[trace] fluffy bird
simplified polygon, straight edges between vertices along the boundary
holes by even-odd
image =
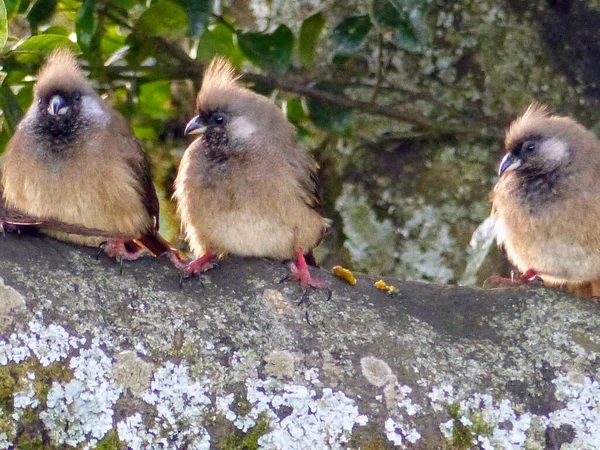
[[[201,134],[186,150],[179,167],[174,193],[186,238],[193,252],[200,257],[183,267],[189,275],[211,269],[213,259],[228,254],[249,257],[266,257],[278,259],[296,259],[290,265],[292,272],[291,278],[299,281],[303,287],[324,287],[323,283],[311,277],[305,257],[319,243],[330,222],[318,212],[321,197],[315,160],[297,144],[296,130],[286,119],[281,110],[269,100],[241,86],[226,59],[218,58],[212,61],[205,73],[197,99],[197,115],[187,125],[185,134]]]
[[[34,92],[34,101],[17,128],[7,147],[2,171],[3,195],[7,208],[18,210],[27,215],[44,219],[39,231],[61,240],[88,246],[97,246],[107,239],[102,236],[94,236],[84,230],[95,229],[140,240],[113,239],[103,248],[109,256],[130,260],[142,255],[143,245],[156,255],[171,250],[170,245],[158,235],[159,203],[150,175],[147,157],[123,117],[100,98],[82,73],[72,53],[63,48],[54,52],[40,71]],[[72,232],[61,231],[61,227],[52,228],[52,221],[74,225]],[[77,226],[82,227],[82,234],[77,234]]]
[[[537,275],[548,285],[564,287],[568,290],[585,295],[600,295],[600,142],[594,134],[569,117],[560,117],[549,114],[544,107],[533,103],[524,115],[513,122],[508,130],[505,141],[507,152],[499,167],[499,180],[492,193],[493,210],[498,244],[504,247],[510,260],[523,275],[522,281],[530,281]]]

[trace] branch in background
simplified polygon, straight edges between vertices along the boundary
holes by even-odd
[[[381,82],[382,74],[378,73],[378,79],[371,101],[356,100],[349,97],[313,88],[305,81],[292,81],[287,77],[252,73],[246,73],[242,75],[242,79],[256,84],[261,87],[279,89],[286,92],[293,93],[376,116],[384,117],[413,125],[416,132],[434,132],[440,134],[475,136],[480,135],[483,127],[489,126],[489,124],[479,123],[466,127],[454,125],[434,123],[427,117],[417,110],[407,107],[400,108],[385,105],[381,105],[373,100],[377,93],[381,88]],[[157,60],[175,59],[179,64],[165,68],[170,79],[199,79],[205,68],[204,64],[193,59],[180,47],[174,43],[162,37],[149,37],[158,49]],[[110,15],[112,20],[130,29],[131,25],[114,15]],[[109,76],[121,68],[107,67],[106,69]],[[227,22],[217,17],[223,23],[229,26]],[[164,78],[164,72],[161,73]]]

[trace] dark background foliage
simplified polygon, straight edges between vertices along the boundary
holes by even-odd
[[[108,101],[126,116],[152,159],[156,185],[162,198],[163,230],[169,239],[179,240],[178,228],[169,199],[178,161],[188,142],[181,134],[192,113],[194,100],[204,66],[216,55],[226,55],[243,74],[243,80],[253,89],[277,102],[297,128],[299,139],[320,162],[325,190],[325,210],[336,223],[317,252],[325,267],[339,263],[358,270],[427,281],[475,283],[507,267],[500,253],[492,249],[489,222],[477,228],[489,214],[488,194],[494,182],[495,168],[502,153],[502,136],[506,125],[534,99],[548,104],[555,112],[573,115],[590,127],[597,121],[599,56],[597,19],[600,15],[599,1],[541,0],[537,1],[349,0],[345,2],[321,0],[0,0],[1,120],[0,149],[4,148],[24,111],[30,106],[36,73],[49,51],[58,46],[69,46],[80,55],[81,64]]]

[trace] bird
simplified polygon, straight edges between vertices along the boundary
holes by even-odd
[[[600,296],[600,193],[600,142],[595,134],[572,118],[553,115],[542,105],[533,103],[522,116],[516,119],[507,130],[505,144],[507,152],[499,166],[499,179],[491,194],[497,244],[504,248],[509,259],[522,274],[519,281],[527,283],[539,277],[545,285],[555,286],[580,295]]]
[[[231,65],[224,57],[214,58],[206,70],[196,100],[197,115],[186,124],[185,135],[199,135],[186,149],[179,166],[174,188],[174,195],[186,240],[197,258],[181,268],[189,274],[198,274],[212,268],[215,260],[226,255],[290,260],[291,279],[299,281],[302,287],[325,288],[325,283],[311,276],[307,262],[314,264],[312,249],[320,243],[331,222],[320,213],[321,189],[317,174],[318,166],[312,157],[297,142],[296,131],[275,103],[243,86]]]
[[[158,234],[159,218],[159,203],[151,177],[148,159],[124,117],[104,102],[81,71],[74,54],[64,47],[53,52],[39,72],[34,89],[34,100],[17,127],[7,146],[2,169],[3,197],[5,208],[18,211],[25,216],[40,219],[39,231],[63,241],[91,247],[102,246],[107,255],[123,260],[135,260],[148,250],[155,255],[173,251],[169,243]],[[102,236],[95,235],[88,230],[103,230]],[[124,237],[106,240],[107,234]]]

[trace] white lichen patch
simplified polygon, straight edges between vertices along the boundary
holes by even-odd
[[[416,443],[422,436],[414,425],[414,417],[423,412],[423,408],[411,399],[412,388],[408,386],[397,383],[393,384],[389,384],[383,389],[385,402],[390,416],[385,423],[385,432],[388,439],[393,443],[401,448],[405,448],[405,442]]]
[[[548,424],[554,428],[559,428],[565,424],[571,426],[576,436],[570,444],[563,444],[562,450],[589,449],[598,448],[600,441],[600,385],[597,380],[590,377],[578,376],[574,374],[560,374],[553,382],[556,386],[556,394],[557,399],[566,403],[566,408],[550,413]]]
[[[269,378],[265,381],[253,379],[246,380],[247,400],[251,405],[251,411],[245,416],[239,416],[229,409],[232,398],[227,397],[221,400],[224,407],[220,411],[243,432],[254,426],[261,415],[269,421],[270,431],[259,438],[259,449],[295,450],[308,449],[343,449],[348,441],[355,425],[366,425],[367,417],[360,414],[354,401],[341,392],[335,392],[329,388],[325,388],[318,394],[314,389]],[[282,407],[291,410],[283,419],[279,419],[277,413]],[[316,385],[313,375],[318,372],[313,371],[309,377],[312,384]]]
[[[98,347],[93,347],[89,349],[82,349],[78,357],[73,357],[69,363],[75,378],[64,385],[55,381],[48,393],[46,409],[41,412],[40,416],[53,440],[58,444],[66,444],[74,447],[84,442],[83,449],[93,448],[113,426],[113,411],[112,407],[121,394],[120,388],[110,379],[111,371],[111,362],[107,355]]]
[[[530,428],[533,417],[530,413],[518,414],[510,400],[504,399],[498,402],[494,401],[491,395],[477,393],[472,396],[458,402],[457,417],[439,425],[442,433],[448,440],[452,441],[457,419],[470,432],[477,447],[485,450],[526,448],[527,440],[527,433]]]
[[[185,365],[176,365],[169,361],[164,366],[156,371],[149,388],[142,396],[145,401],[156,408],[158,413],[149,427],[145,425],[140,414],[135,414],[117,424],[118,438],[134,450],[145,449],[180,448],[184,447],[196,450],[208,450],[210,446],[210,437],[206,429],[202,424],[212,400],[208,397],[209,389],[209,380],[196,380],[189,375],[189,368]]]
[[[370,356],[361,358],[360,362],[361,370],[363,375],[369,382],[377,387],[382,387],[389,382],[397,380],[388,364],[383,360]]]
[[[35,374],[30,372],[24,381],[24,389],[18,392],[15,392],[13,396],[13,406],[14,410],[12,416],[15,421],[19,421],[25,409],[30,407],[35,408],[39,405],[39,401],[36,397],[35,391],[32,383],[35,378]]]
[[[47,366],[51,364],[67,357],[70,349],[78,348],[79,345],[85,342],[85,339],[80,339],[70,336],[63,327],[52,324],[48,326],[44,326],[36,320],[31,320],[28,325],[29,330],[26,332],[12,333],[7,340],[0,341],[0,365],[5,365],[10,362],[19,363],[30,357],[32,353],[36,356],[42,365]]]
[[[6,433],[2,432],[1,434],[0,432],[0,449],[4,450],[5,449],[9,449],[13,448],[13,446]]]

